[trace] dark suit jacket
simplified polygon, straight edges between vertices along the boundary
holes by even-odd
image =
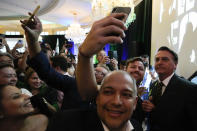
[[[41,79],[49,86],[57,89],[62,91],[64,94],[62,109],[67,109],[80,108],[88,106],[88,102],[86,102],[82,101],[82,99],[77,89],[77,86],[75,78],[70,77],[66,75],[63,75],[57,72],[50,66],[49,61],[46,56],[43,52],[41,52],[34,57],[28,60],[28,65],[34,69],[38,74]]]
[[[145,117],[145,113],[142,108],[142,102],[143,102],[141,98],[138,96],[138,98],[136,108],[134,111],[132,116],[131,119],[135,119],[137,121],[142,125],[143,120],[144,122]]]
[[[171,79],[168,84],[165,90],[165,91],[161,97],[159,102],[151,113],[150,118],[151,127],[151,131],[197,131],[197,85],[193,84],[185,79],[181,78],[175,74]]]
[[[50,121],[48,125],[47,131],[84,131],[104,131],[102,124],[99,118],[95,109],[89,109],[85,110],[69,110],[62,112],[57,113]],[[142,127],[136,121],[132,120],[131,122],[135,130],[132,131],[142,131]]]
[[[197,71],[196,71],[187,79],[190,81],[195,77],[197,76]]]

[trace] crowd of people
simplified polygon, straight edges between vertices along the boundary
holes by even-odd
[[[18,48],[18,44],[11,50],[6,46],[7,53],[0,53],[0,130],[29,131],[51,131],[55,130],[60,131],[141,131],[193,131],[197,130],[197,112],[197,84],[190,82],[195,76],[188,80],[175,74],[178,62],[178,55],[172,50],[167,47],[163,46],[159,48],[155,56],[155,66],[149,65],[149,59],[148,55],[136,56],[120,63],[114,58],[109,58],[103,48],[108,43],[114,43],[119,44],[123,43],[123,38],[126,37],[124,31],[127,29],[124,24],[127,15],[123,13],[114,13],[102,19],[95,22],[86,38],[79,48],[77,63],[74,55],[72,58],[66,55],[64,50],[60,55],[53,56],[53,52],[49,44],[39,43],[38,38],[42,30],[42,24],[38,17],[34,16],[32,20],[27,23],[27,20],[21,20],[22,27],[25,32],[25,36],[28,46],[24,54],[14,55]],[[93,56],[95,55],[99,63],[93,63]],[[2,43],[7,46],[6,40],[2,37]]]

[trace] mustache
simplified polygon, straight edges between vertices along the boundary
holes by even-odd
[[[139,71],[135,71],[130,74],[136,74],[140,75],[140,72]]]

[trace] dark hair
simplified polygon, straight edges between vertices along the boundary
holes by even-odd
[[[143,58],[148,58],[150,57],[146,54],[140,56]]]
[[[134,57],[129,59],[128,59],[126,63],[126,68],[127,68],[129,64],[135,62],[135,61],[139,61],[143,63],[144,68],[145,70],[145,67],[143,59],[140,57]]]
[[[47,51],[51,51],[52,52],[51,46],[47,43],[42,43],[41,45],[40,43],[41,49],[46,55]]]
[[[126,65],[126,60],[123,60],[121,61],[120,62],[121,65]]]
[[[71,53],[70,53],[66,56],[72,60],[75,60],[75,55],[74,55]]]
[[[10,54],[6,52],[7,53],[0,52],[0,57],[3,56],[7,56],[12,60],[14,60],[13,56]]]
[[[28,83],[28,81],[29,79],[35,71],[34,69],[28,66],[25,71],[25,76],[24,80],[27,85]]]
[[[55,56],[51,58],[53,68],[54,67],[55,67],[59,66],[61,70],[66,71],[67,71],[68,66],[69,66],[67,61],[66,58],[65,58],[62,56]]]
[[[165,46],[163,46],[159,48],[158,51],[168,51],[173,57],[173,61],[174,59],[175,64],[178,64],[178,56],[174,51],[169,48]]]
[[[7,63],[0,63],[0,69],[7,67],[10,67],[14,69],[14,68],[11,64]]]

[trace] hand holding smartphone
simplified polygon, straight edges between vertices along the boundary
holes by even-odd
[[[128,15],[128,17],[131,11],[131,8],[129,7],[115,7],[113,8],[111,13],[124,13]],[[123,17],[118,19],[125,21],[123,22],[127,22],[126,21],[127,18]]]
[[[115,7],[113,8],[111,13],[124,13],[128,15],[126,16],[124,16],[116,19],[122,20],[125,24],[126,22],[128,17],[131,11],[131,8],[129,7]],[[117,34],[110,34],[110,36],[120,36]]]

